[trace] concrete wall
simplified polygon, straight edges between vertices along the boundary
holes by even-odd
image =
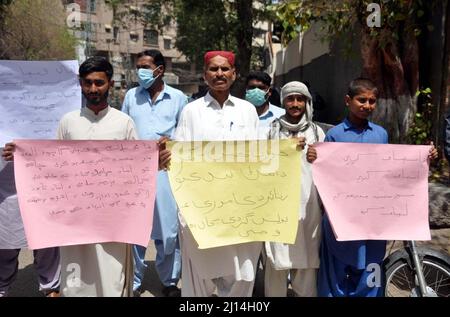
[[[274,82],[276,87],[280,88],[286,83],[293,80],[302,81],[307,81],[311,84],[312,91],[317,93],[324,99],[326,106],[325,110],[321,114],[321,121],[333,124],[339,123],[345,117],[343,100],[347,89],[348,83],[353,79],[361,75],[362,66],[362,62],[359,56],[359,46],[357,42],[352,43],[352,55],[346,56],[343,51],[344,41],[337,41],[331,45],[320,40],[320,31],[317,24],[315,27],[295,39],[283,50],[278,53],[276,59],[277,63]]]

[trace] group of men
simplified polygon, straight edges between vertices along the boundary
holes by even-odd
[[[362,295],[362,283],[354,282],[357,292],[347,284],[344,292],[340,284],[348,282],[350,272],[361,280],[365,269],[351,263],[345,263],[327,254],[331,239],[323,245],[320,258],[322,215],[318,195],[312,181],[311,164],[317,156],[312,146],[306,146],[325,139],[325,133],[313,120],[313,98],[307,86],[297,81],[287,83],[281,90],[281,109],[268,102],[271,92],[271,77],[261,72],[251,72],[247,78],[246,100],[230,95],[231,87],[236,78],[235,54],[225,51],[209,51],[204,56],[204,80],[208,87],[206,95],[189,103],[182,92],[167,85],[163,79],[166,67],[163,55],[158,50],[147,50],[138,55],[136,67],[139,86],[128,91],[123,102],[122,112],[110,107],[107,101],[108,91],[112,84],[112,66],[102,57],[91,57],[80,66],[79,75],[82,92],[86,100],[86,107],[67,114],[60,121],[57,137],[62,140],[131,140],[135,139],[158,140],[160,145],[156,195],[152,234],[156,249],[156,270],[162,283],[164,296],[222,296],[247,297],[252,295],[259,257],[263,255],[265,271],[265,296],[286,296],[288,282],[297,296],[318,296],[318,285],[326,285],[317,280],[320,261],[326,262],[326,269],[335,275],[323,275],[327,286],[320,295],[331,296]],[[179,141],[219,141],[294,138],[303,152],[301,202],[298,212],[298,233],[294,244],[252,242],[206,249],[199,248],[177,205],[171,190],[166,169],[170,162],[170,152],[163,147],[167,138]],[[140,294],[145,267],[145,247],[110,242],[68,246],[35,252],[49,252],[42,263],[51,262],[40,274],[41,289],[49,296],[60,290],[64,296],[130,296]],[[370,82],[360,80],[353,84],[353,94],[347,101],[348,108],[358,116],[350,115],[347,129],[354,129],[356,134],[386,132],[381,128],[370,123],[367,118],[374,108],[375,89]],[[0,249],[0,295],[6,293],[17,271],[17,249],[6,258]],[[6,160],[13,160],[15,145],[10,143],[5,146],[2,156]],[[75,263],[81,268],[77,283],[73,281],[70,267]],[[181,292],[177,286],[182,276]],[[379,143],[388,142],[384,138]]]
[[[230,52],[210,52],[205,55],[205,67],[204,78],[210,91],[202,98],[186,106],[187,98],[181,91],[169,86],[163,79],[166,66],[164,56],[157,50],[147,50],[137,55],[136,70],[139,86],[127,91],[121,112],[108,105],[108,93],[113,84],[113,68],[108,61],[100,57],[94,57],[85,61],[79,68],[79,81],[85,101],[85,106],[64,116],[60,121],[56,137],[61,140],[105,140],[109,139],[126,140],[161,140],[161,145],[166,139],[187,140],[255,139],[258,134],[258,114],[265,126],[285,112],[281,108],[269,104],[271,77],[264,73],[251,73],[248,79],[249,90],[261,94],[248,98],[253,104],[230,95],[230,88],[236,77],[234,66],[234,54]],[[151,239],[155,242],[156,254],[155,267],[163,287],[162,293],[167,297],[180,296],[180,290],[177,286],[181,276],[181,265],[183,256],[183,296],[211,295],[213,291],[204,278],[215,281],[222,276],[226,276],[222,282],[214,282],[220,295],[250,296],[255,273],[255,264],[260,253],[261,245],[257,243],[243,248],[229,247],[229,262],[223,262],[218,266],[201,258],[217,259],[222,258],[207,254],[188,257],[189,251],[181,252],[178,231],[184,240],[183,249],[196,249],[196,243],[186,231],[182,218],[178,219],[178,208],[170,187],[166,170],[162,167],[158,172],[153,224]],[[146,266],[144,262],[146,247],[110,242],[35,250],[35,262],[39,277],[41,291],[48,296],[58,296],[59,292],[66,296],[126,296],[139,295]],[[19,249],[0,250],[0,295],[5,297],[17,273]],[[234,256],[242,252],[243,266],[237,265],[237,269],[242,271],[242,277],[228,277],[234,273]],[[7,143],[2,155],[6,162],[13,159],[15,144]],[[81,269],[75,282],[72,268],[74,263]],[[246,280],[244,292],[232,283]],[[160,154],[160,166],[165,167],[164,155],[171,156],[162,150]],[[250,262],[244,260],[251,254],[255,260]],[[234,123],[233,129],[228,129],[230,121]],[[198,274],[191,274],[194,269]]]

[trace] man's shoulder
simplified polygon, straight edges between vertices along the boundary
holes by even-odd
[[[281,129],[281,127],[280,118],[275,118],[274,120],[270,122],[270,125],[269,125],[271,129],[275,129],[277,130]]]
[[[140,86],[135,86],[137,87],[134,87],[128,90],[126,94],[127,95],[135,95],[141,91],[142,90]]]
[[[124,105],[131,106],[138,97],[138,95],[142,93],[142,90],[140,86],[138,86],[128,90],[125,95],[123,102]]]
[[[185,112],[191,112],[196,110],[197,109],[201,108],[201,107],[206,105],[204,98],[205,97],[201,97],[186,104],[183,109],[182,111]]]
[[[272,111],[277,118],[285,114],[285,112],[286,112],[284,108],[279,107],[272,104],[269,104],[269,110]]]
[[[244,99],[243,99],[230,95],[229,98],[235,105],[239,107],[251,109],[256,112],[255,107],[253,104]]]
[[[332,134],[341,133],[345,131],[345,122],[342,122],[327,130],[327,135],[330,134]]]
[[[174,96],[187,98],[185,94],[180,90],[169,85],[165,83],[164,83],[167,94],[168,92],[170,95],[174,95]]]
[[[387,132],[385,128],[371,121],[369,121],[369,123],[373,130],[378,131],[382,133],[388,134],[387,133]]]
[[[190,107],[194,107],[202,105],[205,105],[206,104],[205,97],[201,97],[201,98],[196,99],[188,103],[187,104],[185,108],[189,106]]]
[[[111,107],[110,106],[109,114],[114,116],[122,118],[128,120],[132,120],[132,118],[127,114],[115,108]]]
[[[68,120],[72,118],[75,118],[80,117],[81,112],[82,108],[78,108],[80,109],[73,110],[66,113],[61,117],[61,121],[64,120]]]

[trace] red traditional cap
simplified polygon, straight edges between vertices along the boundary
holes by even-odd
[[[211,59],[217,56],[221,56],[227,59],[231,66],[234,66],[235,60],[235,55],[233,52],[229,51],[209,51],[205,53],[204,58],[204,64],[207,65]]]

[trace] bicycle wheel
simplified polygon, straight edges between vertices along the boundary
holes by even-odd
[[[386,280],[385,297],[416,297],[421,295],[414,268],[408,263],[407,259],[403,257],[391,264],[386,270]],[[450,267],[448,263],[434,256],[424,254],[422,263],[424,276],[427,286],[427,292],[429,296],[450,297]]]

